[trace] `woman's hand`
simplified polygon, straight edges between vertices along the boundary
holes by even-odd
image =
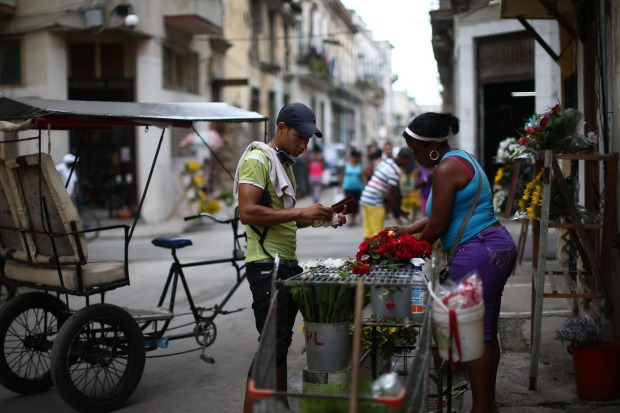
[[[395,236],[399,236],[405,234],[411,234],[415,233],[412,230],[412,226],[391,226],[393,227],[388,227],[384,228],[389,231],[393,231]]]

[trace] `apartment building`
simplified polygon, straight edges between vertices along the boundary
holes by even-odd
[[[141,217],[147,221],[161,221],[169,217],[182,191],[178,176],[186,161],[199,156],[210,165],[214,190],[233,187],[227,172],[233,171],[240,153],[249,142],[271,135],[275,128],[274,120],[279,108],[289,101],[303,101],[314,109],[327,142],[339,142],[360,146],[379,131],[390,116],[385,110],[386,78],[391,78],[389,54],[379,48],[366,31],[362,39],[357,35],[363,22],[354,20],[354,14],[338,0],[50,0],[0,0],[0,93],[5,96],[34,96],[55,99],[156,102],[224,101],[232,105],[262,113],[271,119],[266,125],[216,124],[197,125],[200,133],[218,140],[217,163],[208,151],[196,152],[195,145],[180,145],[191,138],[185,129],[168,129],[148,195],[158,202],[146,202]],[[84,202],[94,207],[108,209],[112,215],[124,207],[135,208],[157,145],[152,132],[133,128],[92,132],[92,138],[82,139],[72,132],[53,131],[50,148],[52,156],[59,161],[66,152],[80,153],[79,175],[83,181]],[[0,145],[3,158],[37,151],[35,142]]]

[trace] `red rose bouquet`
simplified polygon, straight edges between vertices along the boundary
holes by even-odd
[[[431,246],[427,241],[421,240],[412,235],[404,234],[397,237],[392,231],[383,230],[371,238],[361,243],[358,251],[356,255],[356,261],[361,264],[370,266],[375,265],[389,265],[408,264],[412,258],[428,258],[431,254]]]

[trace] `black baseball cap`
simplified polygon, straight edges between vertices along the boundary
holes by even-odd
[[[322,132],[316,127],[316,118],[314,112],[304,104],[297,102],[285,105],[280,111],[277,118],[277,123],[282,122],[288,126],[296,130],[299,135],[306,136],[316,135],[318,138],[322,138]]]

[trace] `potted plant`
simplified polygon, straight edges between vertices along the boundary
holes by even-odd
[[[587,314],[581,317],[572,317],[565,320],[562,327],[556,330],[555,338],[568,346],[568,351],[572,355],[578,397],[588,400],[613,400],[620,397],[620,342],[613,340],[610,325],[591,315]]]

